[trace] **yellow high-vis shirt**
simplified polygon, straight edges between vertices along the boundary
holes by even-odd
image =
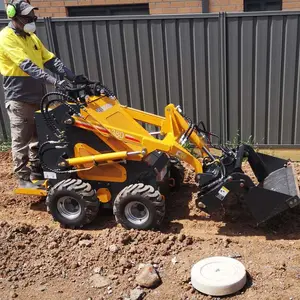
[[[34,33],[28,34],[20,34],[11,23],[0,31],[0,72],[4,78],[3,82],[5,95],[5,101],[13,100],[31,103],[36,103],[40,101],[44,94],[45,90],[44,85],[46,82],[55,84],[55,78],[44,71],[44,65],[55,57],[55,55],[46,49],[42,42]]]

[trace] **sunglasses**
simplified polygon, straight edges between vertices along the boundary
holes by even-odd
[[[38,18],[37,16],[21,16],[20,18],[26,22],[27,23],[36,22]]]

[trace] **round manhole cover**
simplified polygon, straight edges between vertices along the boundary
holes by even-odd
[[[204,259],[198,262],[192,267],[191,274],[191,281],[194,288],[203,293],[208,295],[215,296],[223,296],[235,293],[242,289],[246,283],[247,277],[245,268],[242,263],[235,259],[227,257],[221,257],[212,257]]]

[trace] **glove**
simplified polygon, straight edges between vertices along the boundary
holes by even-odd
[[[76,75],[73,81],[75,84],[88,84],[89,82],[88,78],[83,75]]]
[[[69,83],[65,80],[57,80],[55,84],[55,86],[58,90],[63,91],[67,90],[69,87],[70,89],[70,87]]]

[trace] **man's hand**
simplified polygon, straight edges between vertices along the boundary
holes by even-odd
[[[75,84],[85,84],[89,83],[89,81],[87,77],[83,75],[76,75],[73,81]]]
[[[57,80],[55,84],[55,86],[58,90],[63,91],[64,91],[68,88],[70,88],[70,84],[65,80]]]

